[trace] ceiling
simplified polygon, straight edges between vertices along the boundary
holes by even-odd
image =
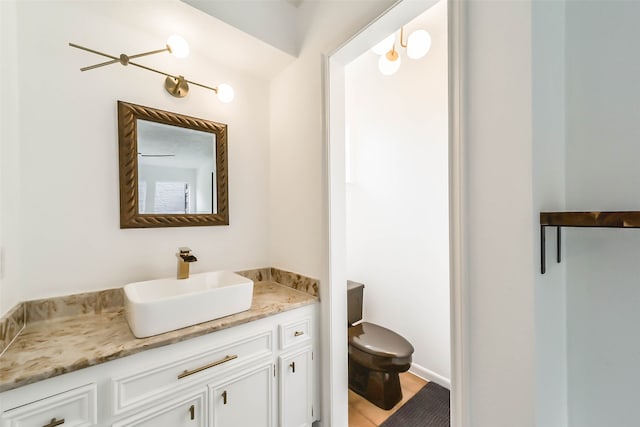
[[[178,34],[185,38],[190,46],[191,55],[200,57],[209,58],[226,66],[261,78],[270,79],[293,61],[295,57],[241,30],[182,1],[176,0],[156,1],[92,2],[91,5],[94,10],[104,16],[134,28],[140,26],[140,19],[144,17],[144,27],[149,36],[155,38],[161,43],[171,34]],[[278,0],[294,10],[295,8],[283,0]],[[221,0],[212,3],[225,3]]]
[[[213,18],[224,22],[276,49],[291,56],[292,61],[298,55],[300,42],[298,22],[298,7],[303,2],[299,0],[218,0],[214,1],[206,0],[180,0],[183,2],[205,13]]]

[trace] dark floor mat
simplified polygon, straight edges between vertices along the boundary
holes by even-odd
[[[431,382],[426,385],[379,427],[450,427],[450,394],[449,390],[435,383]]]

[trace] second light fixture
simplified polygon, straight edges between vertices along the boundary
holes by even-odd
[[[380,56],[378,63],[378,68],[383,75],[392,75],[397,72],[401,64],[402,60],[399,52],[396,48],[396,33],[393,33],[377,44],[370,50]],[[401,27],[399,45],[406,49],[407,56],[411,59],[419,59],[425,56],[431,48],[431,38],[428,32],[422,29],[412,32],[405,43],[404,38],[404,27]]]

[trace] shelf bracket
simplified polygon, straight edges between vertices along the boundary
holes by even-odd
[[[541,233],[540,237],[541,247],[541,274],[545,274],[546,270],[546,228],[549,225],[541,225],[540,228]],[[561,246],[562,242],[561,235],[561,226],[556,226],[556,250],[557,248],[556,255],[557,263],[561,263]]]

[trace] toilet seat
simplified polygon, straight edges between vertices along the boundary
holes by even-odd
[[[375,371],[383,371],[404,372],[410,368],[414,349],[412,345],[404,338],[391,330],[375,324],[366,322],[363,322],[348,329],[349,342],[348,349],[350,358],[361,365]]]
[[[362,351],[375,356],[391,358],[405,358],[411,356],[414,351],[413,346],[405,338],[394,332],[381,326],[372,323],[362,322],[348,329],[349,344]]]

